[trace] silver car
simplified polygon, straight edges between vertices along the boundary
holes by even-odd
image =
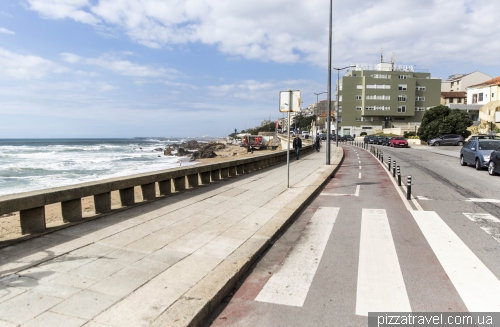
[[[455,145],[462,146],[464,143],[464,137],[460,135],[456,134],[446,134],[430,140],[427,143],[432,146],[449,145]]]
[[[474,164],[476,170],[480,170],[487,167],[489,162],[491,153],[495,150],[500,147],[500,140],[482,139],[477,139],[473,140],[470,140],[466,145],[462,147],[460,154],[460,164],[463,166],[470,165]]]

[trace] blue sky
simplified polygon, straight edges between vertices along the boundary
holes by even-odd
[[[106,137],[161,136],[219,136],[257,125],[264,119],[275,119],[282,116],[278,111],[279,90],[300,89],[304,107],[316,101],[316,94],[327,88],[328,0],[251,0],[4,0],[0,5],[0,138]],[[377,1],[353,0],[348,2],[333,0],[334,18],[333,67],[342,67],[356,63],[378,63],[381,47],[388,61],[392,52],[396,52],[396,65],[416,65],[415,69],[428,69],[432,76],[445,78],[456,73],[467,73],[478,70],[495,77],[500,75],[498,56],[500,49],[496,28],[500,2],[483,0],[381,0]]]

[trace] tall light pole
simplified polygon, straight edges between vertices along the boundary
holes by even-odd
[[[337,89],[336,96],[336,106],[335,117],[336,121],[335,125],[336,129],[336,146],[338,147],[338,122],[339,102],[339,72],[346,69],[356,67],[354,66],[346,66],[348,67],[340,68],[332,68],[336,70],[337,70],[338,75],[336,89]]]
[[[328,103],[327,124],[327,135],[326,142],[327,140],[326,155],[326,165],[330,165],[330,151],[331,141],[330,137],[331,127],[331,74],[332,49],[332,0],[330,0],[329,17],[329,34],[328,69],[328,95],[327,99]]]

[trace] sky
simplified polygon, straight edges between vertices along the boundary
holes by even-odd
[[[275,120],[284,116],[279,111],[279,91],[300,90],[304,107],[317,101],[315,93],[325,92],[328,81],[328,28],[329,0],[31,0],[1,0],[0,5],[0,138],[34,138],[197,137],[205,135],[216,137],[259,125],[265,119]],[[445,79],[452,74],[480,71],[494,77],[500,76],[500,43],[497,30],[500,1],[479,0],[333,0],[333,18],[332,66],[339,68],[354,64],[377,64],[382,49],[385,61],[389,61],[394,51],[396,65],[414,65],[415,69],[426,69],[434,77]],[[319,100],[326,100],[326,94],[320,94]],[[332,88],[337,80],[334,73]]]

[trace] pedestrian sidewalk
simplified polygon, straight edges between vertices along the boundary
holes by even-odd
[[[0,326],[116,326],[198,326],[229,292],[253,262],[330,178],[342,161],[343,149],[332,146],[331,166],[324,165],[326,152],[314,153],[297,160],[291,158],[290,173],[290,189],[286,187],[287,165],[274,166],[189,191],[26,241],[0,250]]]

